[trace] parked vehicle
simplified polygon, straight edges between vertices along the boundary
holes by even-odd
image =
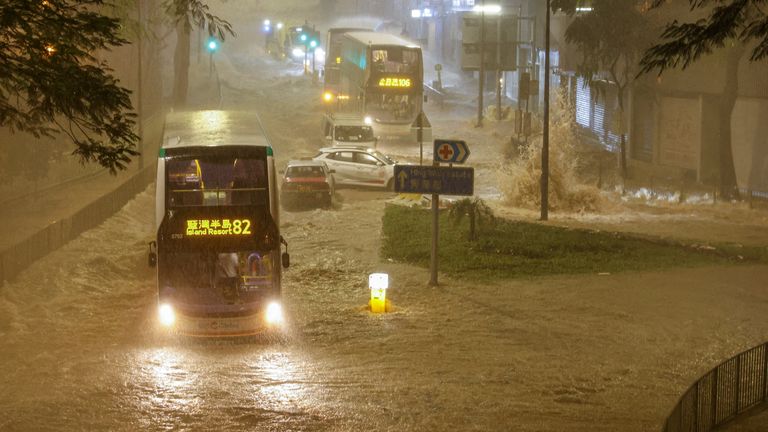
[[[370,120],[367,122],[362,116],[351,114],[337,114],[329,113],[323,115],[322,126],[323,134],[326,145],[333,146],[344,146],[355,145],[375,148],[378,141],[370,124]]]
[[[394,166],[396,161],[384,154],[374,149],[360,146],[350,146],[346,147],[330,147],[322,148],[313,160],[325,162],[329,168],[335,172],[334,177],[337,185],[378,187],[394,190]]]
[[[288,164],[283,177],[281,187],[281,199],[284,206],[295,205],[310,202],[320,203],[323,207],[331,207],[335,188],[333,172],[323,161],[309,160],[291,160]]]

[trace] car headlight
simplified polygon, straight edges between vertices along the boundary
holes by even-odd
[[[175,312],[173,308],[170,304],[165,303],[160,305],[158,310],[159,316],[159,320],[162,325],[168,327],[172,326],[175,322]]]
[[[284,317],[282,307],[279,303],[275,302],[271,302],[267,307],[265,317],[265,319],[268,325],[281,325],[284,321]]]

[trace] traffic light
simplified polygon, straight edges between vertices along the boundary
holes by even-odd
[[[220,46],[220,42],[215,38],[211,37],[207,40],[206,44],[206,48],[208,52],[213,53],[219,50]]]
[[[305,42],[308,47],[308,49],[313,51],[320,46],[320,33],[315,30],[309,30],[307,33],[307,37]]]

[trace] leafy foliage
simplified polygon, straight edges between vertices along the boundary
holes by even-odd
[[[95,161],[114,172],[125,168],[131,157],[138,154],[134,148],[138,137],[134,134],[135,114],[131,112],[130,92],[119,85],[108,65],[96,58],[95,53],[128,43],[118,36],[120,21],[98,12],[106,3],[102,0],[6,0],[0,4],[0,126],[29,133],[36,137],[51,136],[62,133],[69,137],[76,146],[74,153],[84,162]]]
[[[580,13],[576,8],[581,2],[574,0],[551,0],[553,9],[560,10],[572,16],[573,20],[566,30],[565,36],[568,43],[575,44],[582,57],[577,73],[592,84],[604,77],[601,72],[609,72],[616,85],[627,84],[628,78],[622,73],[634,67],[643,46],[648,44],[647,36],[648,24],[647,19],[640,9],[641,0],[597,0],[590,2],[592,10]]]
[[[230,23],[211,13],[208,5],[200,0],[166,0],[163,5],[168,15],[177,23],[182,22],[187,30],[191,30],[192,26],[208,29],[209,35],[214,36],[223,41],[227,34],[235,36],[235,34]]]
[[[491,208],[480,197],[465,198],[456,202],[449,210],[449,214],[456,224],[460,223],[466,215],[469,219],[469,227],[468,238],[471,242],[477,239],[476,223],[482,224],[487,222],[492,224],[496,219]]]
[[[758,61],[768,58],[768,15],[765,11],[766,0],[689,0],[690,11],[709,8],[709,16],[690,23],[680,23],[676,20],[666,26],[661,36],[666,42],[651,47],[645,54],[641,61],[641,74],[657,69],[660,75],[667,68],[686,68],[705,54],[711,53],[714,49],[725,47],[729,41],[737,41],[744,45],[755,44],[750,57],[750,61]],[[654,0],[652,4],[654,8],[662,5],[666,0]]]
[[[595,0],[590,3],[592,10],[581,13],[577,8],[580,2],[573,0],[552,0],[553,8],[561,10],[572,16],[573,20],[566,30],[565,37],[567,42],[575,45],[581,56],[581,60],[576,71],[594,91],[596,95],[606,94],[607,86],[615,85],[620,117],[623,121],[625,106],[625,91],[634,78],[637,62],[644,48],[651,43],[647,40],[648,28],[648,21],[641,7],[644,2],[639,0]],[[627,177],[625,133],[621,130],[620,166],[623,179]]]

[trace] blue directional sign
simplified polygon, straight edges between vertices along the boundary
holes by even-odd
[[[474,168],[466,167],[448,167],[413,165],[395,165],[394,169],[395,183],[395,191],[401,193],[419,193],[453,195],[473,195]]]
[[[459,140],[454,140],[434,139],[434,161],[444,163],[456,163],[460,164],[465,162],[470,154],[468,147],[465,141]]]

